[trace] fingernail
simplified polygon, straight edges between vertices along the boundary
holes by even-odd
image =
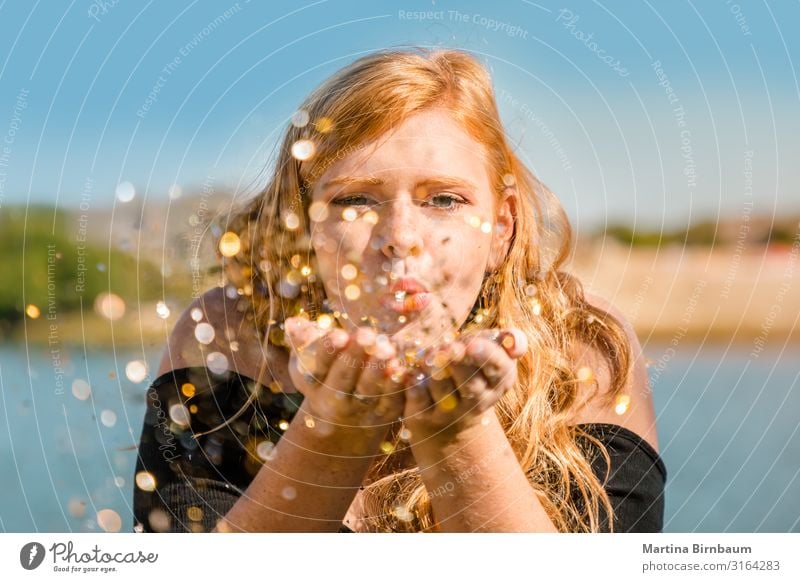
[[[342,330],[337,329],[331,332],[329,336],[331,343],[335,349],[342,349],[348,344],[349,340],[349,335]]]

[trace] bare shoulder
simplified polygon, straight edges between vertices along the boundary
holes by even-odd
[[[589,383],[581,384],[572,419],[573,424],[586,423],[607,423],[620,425],[639,435],[657,451],[659,450],[656,427],[656,419],[652,394],[647,373],[646,362],[638,339],[632,327],[620,310],[601,297],[587,293],[586,298],[592,305],[607,312],[613,316],[623,325],[631,347],[632,369],[622,394],[630,399],[627,408],[621,402],[619,407],[613,402],[608,404],[603,397],[609,395],[611,388],[611,376],[609,367],[605,359],[595,348],[582,344],[576,347],[574,357],[578,368],[585,367],[593,372],[596,384]]]
[[[222,288],[215,288],[194,300],[179,317],[171,333],[159,366],[158,376],[175,369],[207,366],[207,356],[213,352],[221,353],[227,360],[229,369],[264,384],[270,383],[276,367],[280,367],[280,356],[275,349],[263,346],[256,329],[252,304],[247,297],[228,298]],[[208,344],[201,343],[196,335],[197,326],[203,322],[212,328],[201,329],[200,334],[205,342],[214,333]],[[271,365],[262,365],[269,359]]]

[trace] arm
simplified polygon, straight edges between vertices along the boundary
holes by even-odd
[[[444,532],[557,532],[556,528],[545,512],[518,461],[493,410],[484,413],[487,424],[479,422],[455,435],[433,436],[411,445],[424,482],[430,495],[436,518]]]
[[[227,499],[216,515],[224,514],[217,524],[215,531],[337,531],[391,423],[402,411],[402,397],[381,395],[379,388],[391,386],[386,380],[387,365],[378,366],[374,360],[394,356],[392,351],[367,357],[361,345],[350,341],[346,333],[343,341],[334,346],[330,343],[317,346],[318,359],[313,364],[321,381],[309,384],[298,370],[296,352],[291,359],[268,353],[270,372],[288,392],[301,391],[306,398],[276,445],[273,453],[248,483],[245,491],[237,499],[230,488],[223,490],[225,477],[220,476],[219,488]],[[223,351],[236,368],[252,378],[260,377],[262,384],[268,383],[258,372],[257,362],[263,355],[262,347],[254,344],[255,333],[247,331],[243,316],[216,289],[188,308],[170,337],[169,348],[162,362],[162,374],[175,367],[204,366],[204,347],[194,339],[195,323],[188,315],[192,308],[201,307],[208,322],[215,327],[215,350]],[[181,515],[182,505],[196,504],[194,486],[181,486],[179,496],[166,496],[168,510],[176,515]],[[289,332],[294,338],[292,345],[305,346],[314,341],[331,340],[307,328]],[[239,350],[232,353],[223,341],[225,327],[238,329]],[[353,414],[353,389],[372,398],[372,404],[357,403],[357,414]],[[182,459],[189,476],[194,475],[198,455]],[[181,504],[176,512],[171,505]],[[268,352],[276,348],[264,346]]]

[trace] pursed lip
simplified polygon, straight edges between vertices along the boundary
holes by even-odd
[[[429,305],[431,299],[431,295],[423,284],[414,278],[404,277],[394,282],[390,287],[388,293],[381,296],[380,301],[384,308],[403,314],[420,311]]]

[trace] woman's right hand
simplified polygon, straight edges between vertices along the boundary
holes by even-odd
[[[290,349],[289,372],[294,385],[304,396],[304,407],[317,420],[342,427],[387,428],[402,415],[405,404],[401,372],[395,348],[386,336],[379,336],[370,328],[360,328],[350,335],[342,329],[320,330],[314,322],[301,318],[287,318],[284,329]]]

